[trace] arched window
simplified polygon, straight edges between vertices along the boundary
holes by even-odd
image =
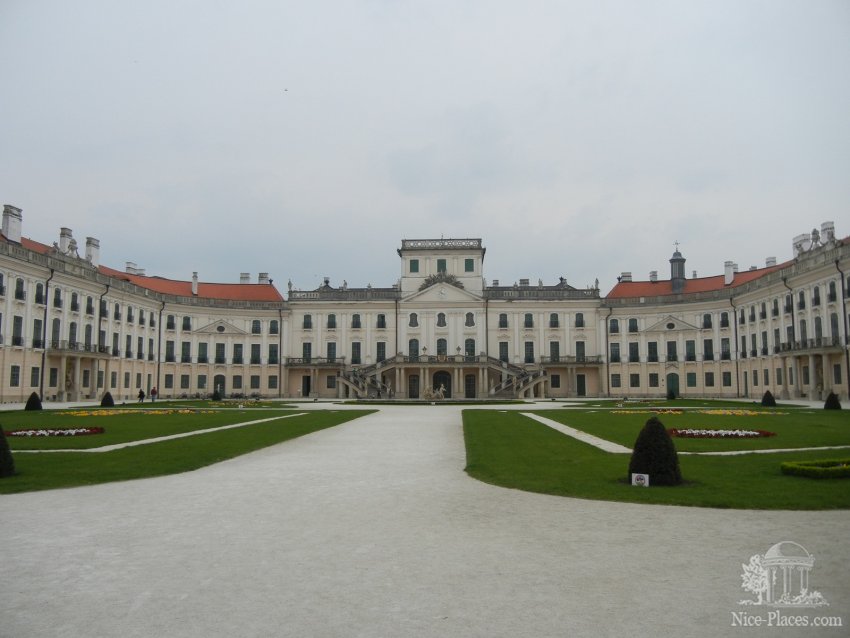
[[[141,307],[139,310],[138,324],[143,326],[145,322],[144,317],[144,311]]]
[[[833,339],[833,343],[837,344],[837,340],[840,336],[839,332],[838,313],[830,313],[830,335]]]
[[[69,337],[68,339],[70,348],[74,348],[77,341],[77,323],[72,321],[69,325]]]
[[[807,341],[808,337],[807,332],[807,323],[805,319],[801,319],[800,322],[800,335],[801,341]]]
[[[419,343],[418,339],[410,339],[408,345],[408,353],[411,358],[419,357]]]
[[[327,318],[327,328],[330,329],[336,329],[336,315],[334,314],[329,314]]]
[[[817,316],[814,320],[815,339],[821,340],[823,336],[822,321],[821,317]]]
[[[499,316],[499,323],[498,327],[501,328],[508,328],[508,315],[505,313],[501,313]]]
[[[609,331],[612,335],[613,334],[619,333],[619,323],[618,319],[610,319],[609,322]]]
[[[555,328],[559,327],[559,318],[558,313],[550,313],[549,323],[549,327],[551,328]]]
[[[467,314],[466,312],[465,322],[465,326],[470,327],[474,326],[475,324],[474,317],[474,313],[470,312],[468,312]]]
[[[828,302],[835,302],[837,298],[836,285],[835,281],[831,281],[828,285]],[[0,287],[2,287],[2,276],[0,276]]]
[[[805,309],[805,293],[804,291],[800,291],[798,295],[798,309],[803,310],[801,309]]]
[[[22,300],[26,299],[25,298],[24,281],[21,277],[16,279],[15,295],[15,299]],[[850,289],[850,279],[848,279],[848,289]]]
[[[819,286],[815,286],[813,290],[813,305],[815,306],[819,306],[821,302],[820,295],[820,290]]]
[[[184,316],[182,320],[182,330],[187,331],[191,331],[191,318],[188,316]]]
[[[705,313],[703,316],[703,329],[711,329],[712,327],[712,315],[709,313]]]
[[[302,328],[304,329],[312,329],[312,315],[308,314],[303,315]]]
[[[360,329],[361,327],[361,315],[356,313],[352,315],[352,326],[351,324],[352,329]]]
[[[252,320],[251,329],[251,333],[254,334],[261,334],[261,324],[260,320]]]
[[[115,302],[114,307],[114,319],[116,320],[120,320],[121,318],[120,304]]]
[[[437,327],[444,327],[447,325],[446,322],[446,314],[441,312],[437,314],[437,324],[436,322]]]
[[[39,283],[36,286],[35,303],[40,304],[45,304],[44,295],[44,289],[43,284]]]
[[[527,328],[533,328],[533,317],[532,313],[526,313],[524,317],[524,327]]]
[[[271,320],[270,323],[270,331],[269,329],[270,334],[271,334],[275,335],[279,333],[279,321],[277,320]]]
[[[174,315],[173,315],[168,314],[166,318],[166,329],[170,330],[174,330],[176,327],[176,319]]]
[[[71,296],[71,309],[74,313],[75,312],[79,311],[79,299],[78,295],[75,291]]]
[[[437,340],[437,356],[447,356],[447,340],[442,338]]]
[[[58,344],[61,338],[61,326],[59,318],[54,318],[52,324],[52,329],[51,338],[53,342],[53,347],[58,349]]]
[[[576,313],[575,318],[575,327],[579,328],[584,327],[584,318],[583,313]]]
[[[476,345],[475,340],[471,338],[465,339],[464,348],[464,352],[467,357],[475,357]]]
[[[720,327],[723,328],[728,328],[729,326],[729,313],[727,312],[722,312],[720,316]]]
[[[418,317],[416,313],[411,313],[409,316],[409,327],[418,327]]]
[[[62,308],[62,298],[61,291],[58,287],[54,289],[53,307],[58,308]]]
[[[86,325],[84,332],[84,342],[87,349],[90,349],[92,345],[92,336],[93,330],[91,325]]]
[[[629,318],[628,323],[628,330],[630,333],[634,333],[638,332],[638,322],[636,318]]]

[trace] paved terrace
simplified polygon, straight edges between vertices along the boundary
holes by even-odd
[[[738,606],[739,599],[753,597],[740,588],[742,564],[781,540],[794,540],[817,558],[810,582],[832,605],[805,614],[842,616],[844,629],[806,629],[804,636],[843,636],[850,621],[850,512],[758,512],[606,503],[526,493],[483,484],[466,476],[459,406],[382,406],[376,414],[190,473],[121,483],[0,497],[0,570],[4,584],[0,600],[0,634],[3,638],[62,637],[467,637],[663,636],[790,635],[794,630],[731,628],[731,612],[744,610],[767,615],[768,608]],[[529,410],[528,404],[492,408]],[[340,408],[316,403],[311,409]]]

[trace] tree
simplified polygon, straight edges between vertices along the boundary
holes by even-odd
[[[750,592],[758,596],[758,600],[755,604],[763,604],[763,597],[768,588],[768,576],[763,564],[763,557],[758,554],[751,556],[750,562],[742,565],[743,571],[741,576],[742,578],[742,588],[746,591]]]
[[[636,473],[649,475],[649,485],[678,485],[682,483],[682,478],[676,450],[671,437],[659,419],[653,416],[646,423],[639,434],[635,443],[629,466],[629,475]]]
[[[826,400],[824,405],[824,409],[835,410],[840,410],[841,406],[840,402],[837,396],[834,392],[830,392]]]
[[[761,401],[761,405],[767,407],[776,407],[776,402],[774,397],[768,389],[764,394]]]
[[[5,434],[1,425],[0,427],[0,478],[12,476],[17,472],[15,472],[14,461]]]
[[[41,410],[43,409],[41,400],[39,396],[36,392],[32,392],[26,403],[25,410],[28,411]]]
[[[110,392],[108,390],[104,395],[101,402],[101,407],[114,407],[114,400]]]

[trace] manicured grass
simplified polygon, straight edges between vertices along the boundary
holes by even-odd
[[[149,477],[190,471],[360,417],[370,411],[318,411],[274,421],[162,442],[101,453],[72,452],[38,453],[13,453],[17,475],[0,480],[0,494],[59,488]],[[251,420],[275,415],[255,412],[242,420]],[[99,424],[98,419],[89,419],[89,423]],[[236,422],[232,413],[230,422]],[[210,425],[204,422],[201,427]]]
[[[744,410],[759,413],[753,416],[737,416],[733,414],[708,414],[704,412],[727,412],[726,408],[710,407],[702,409],[689,409],[680,414],[657,414],[666,428],[729,429],[765,430],[775,432],[776,436],[760,438],[720,439],[673,438],[678,451],[696,452],[734,450],[779,449],[850,445],[850,419],[840,411],[801,409],[739,407],[728,412]],[[537,414],[631,448],[641,427],[654,413],[650,410],[642,410],[638,413],[622,414],[621,410],[634,413],[635,409],[616,409],[603,411],[549,410]]]
[[[680,463],[686,484],[678,487],[634,488],[626,482],[630,455],[605,453],[514,412],[467,410],[463,415],[467,457],[466,471],[474,478],[500,486],[536,492],[590,499],[646,503],[726,508],[767,509],[831,509],[850,508],[850,483],[841,479],[815,480],[783,475],[779,468],[782,461],[824,458],[824,452],[799,452],[719,457],[679,456]],[[626,435],[621,434],[618,440],[631,448],[637,435],[638,424],[611,424],[632,431]],[[583,411],[571,411],[565,421],[577,428]],[[802,413],[799,427],[805,427],[807,418],[816,418]],[[596,425],[601,430],[606,418],[601,417]],[[850,424],[846,424],[848,432],[844,440],[850,437]],[[543,415],[552,418],[553,413],[548,411]],[[762,417],[738,417],[753,420]],[[709,441],[715,445],[727,442]],[[584,426],[587,431],[601,435]],[[675,439],[677,447],[682,439]]]

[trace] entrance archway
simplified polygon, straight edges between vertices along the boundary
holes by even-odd
[[[672,392],[675,397],[679,397],[679,375],[675,373],[668,373],[666,378],[668,394]]]
[[[451,374],[446,371],[436,371],[433,376],[433,389],[435,392],[439,390],[442,384],[444,392],[444,398],[451,398],[452,394],[452,381]]]
[[[223,399],[226,393],[225,376],[220,374],[214,376],[213,383],[213,387],[214,393],[216,390]]]

